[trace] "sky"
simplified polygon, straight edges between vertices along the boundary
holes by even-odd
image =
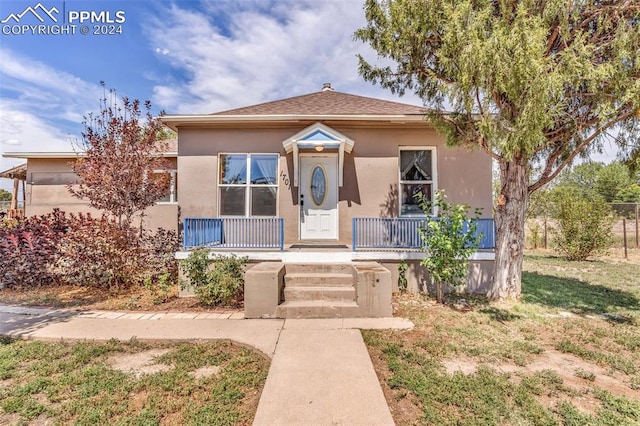
[[[71,151],[81,137],[83,116],[99,110],[99,99],[105,95],[100,81],[121,96],[151,101],[154,114],[163,111],[170,114],[209,113],[319,91],[325,82],[330,82],[337,91],[420,105],[420,99],[411,95],[400,98],[381,88],[363,80],[357,72],[357,53],[375,62],[376,54],[366,45],[353,39],[353,32],[365,24],[362,0],[54,0],[0,0],[0,171],[18,165],[22,160],[2,158],[3,152]],[[0,188],[9,189],[11,182],[0,178]]]

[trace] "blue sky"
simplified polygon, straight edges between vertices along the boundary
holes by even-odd
[[[330,82],[339,91],[387,99],[400,100],[388,92],[363,81],[358,75],[356,54],[361,53],[374,60],[376,55],[366,46],[353,40],[353,32],[365,23],[361,0],[192,0],[158,1],[148,0],[112,1],[80,0],[0,0],[0,21],[9,18],[1,27],[0,42],[0,152],[69,151],[73,140],[80,138],[82,117],[89,112],[97,110],[102,91],[98,82],[105,81],[107,86],[130,98],[151,99],[155,112],[180,113],[206,113],[318,91],[324,82]],[[102,22],[72,20],[70,13],[79,11],[100,13],[107,26],[114,25],[122,34],[96,35],[92,31],[102,29]],[[75,34],[36,34],[22,31],[22,25],[76,25]],[[0,171],[18,164],[16,160],[0,158]],[[415,104],[420,102],[414,97],[405,97],[401,101]],[[87,25],[89,35],[80,33],[82,25]],[[32,14],[28,7],[32,7],[44,22]],[[49,11],[57,22],[46,16],[42,10]],[[17,22],[14,17],[26,12]],[[2,179],[5,188],[10,182]]]
[[[165,1],[143,0],[0,0],[0,29],[0,171],[16,165],[19,161],[1,158],[2,152],[71,151],[72,141],[80,138],[82,117],[89,112],[98,110],[98,101],[102,94],[99,82],[103,81],[121,95],[151,101],[155,112],[180,113],[208,113],[318,91],[324,82],[331,82],[335,89],[344,92],[417,104],[420,100],[410,95],[400,99],[389,92],[362,80],[357,71],[357,52],[374,61],[377,57],[367,46],[353,40],[353,32],[365,23],[361,0],[183,0]],[[33,34],[25,25],[65,26],[75,25],[74,34]],[[115,31],[112,35],[92,34],[96,30]],[[11,182],[0,178],[0,186],[6,189]],[[89,15],[84,22],[80,22],[80,11]],[[28,8],[36,11],[42,22]],[[48,11],[55,21],[42,11]]]

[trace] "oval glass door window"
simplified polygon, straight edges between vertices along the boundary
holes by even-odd
[[[327,184],[326,175],[324,169],[320,165],[316,165],[313,169],[311,175],[310,190],[314,204],[318,206],[322,205],[325,199],[326,195]]]

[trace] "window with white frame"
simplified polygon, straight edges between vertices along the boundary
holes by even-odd
[[[169,185],[168,192],[166,196],[158,200],[158,203],[178,203],[177,182],[177,170],[164,170],[162,171],[156,171],[153,173],[168,173],[170,177],[168,184]]]
[[[277,177],[279,154],[235,154],[219,154],[219,177],[218,181],[219,197],[219,216],[277,216],[277,205],[278,183]]]
[[[433,200],[435,188],[435,148],[411,148],[401,148],[399,157],[399,179],[400,215],[424,215],[418,199],[418,194],[423,194],[425,201],[429,201]]]

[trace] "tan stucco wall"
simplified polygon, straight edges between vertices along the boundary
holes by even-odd
[[[339,191],[339,241],[346,243],[351,242],[351,218],[357,216],[398,216],[397,196],[398,184],[398,155],[400,147],[436,147],[437,188],[446,190],[450,202],[470,204],[472,208],[483,208],[483,217],[492,217],[491,194],[491,159],[484,152],[445,147],[445,139],[425,125],[408,127],[397,125],[364,124],[348,125],[337,123],[324,123],[355,141],[353,152],[345,155],[344,168],[344,185]],[[183,217],[213,217],[217,215],[217,153],[276,153],[280,155],[279,205],[277,214],[285,219],[285,243],[298,241],[298,191],[293,185],[293,167],[292,154],[286,154],[281,142],[314,123],[304,122],[279,127],[230,129],[180,128],[178,139],[179,157],[178,161],[179,175],[178,189]]]
[[[495,264],[493,260],[469,260],[469,274],[467,278],[467,285],[464,291],[470,294],[486,295],[492,284],[494,268]],[[406,290],[411,293],[426,292],[431,294],[435,294],[435,286],[432,282],[426,269],[418,260],[409,260],[407,263],[407,270],[405,277],[407,280],[407,286]],[[400,291],[399,284],[399,273],[398,269],[400,262],[396,261],[382,261],[381,264],[391,272],[392,288],[394,292]],[[447,292],[456,290],[453,288],[446,288]]]
[[[25,214],[29,216],[47,214],[57,208],[68,213],[90,213],[99,217],[101,212],[88,206],[87,201],[73,197],[65,186],[69,183],[78,182],[78,177],[73,173],[69,164],[72,159],[39,159],[29,158],[27,164],[27,178]],[[178,203],[161,203],[145,210],[144,222],[146,227],[150,229],[161,228],[172,230],[178,230]],[[175,159],[171,159],[175,168]]]

